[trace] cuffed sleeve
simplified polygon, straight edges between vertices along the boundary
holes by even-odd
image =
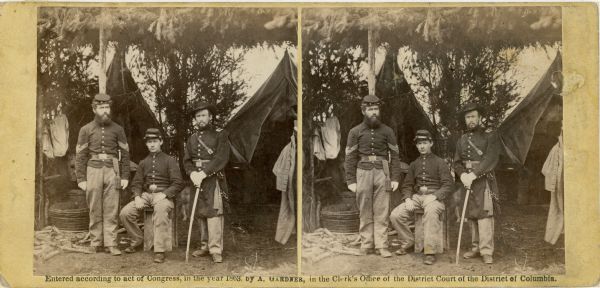
[[[444,160],[440,158],[438,161],[438,172],[440,176],[441,187],[436,191],[435,190],[434,194],[438,200],[444,200],[452,191],[454,180],[451,175],[449,167]]]
[[[357,182],[356,177],[356,173],[359,155],[358,150],[358,135],[357,130],[353,128],[350,131],[348,135],[347,143],[345,151],[345,160],[344,164],[346,180],[347,185],[353,184]]]
[[[222,130],[217,137],[217,147],[215,153],[214,158],[203,167],[203,171],[209,176],[213,175],[218,172],[224,169],[229,160],[230,151],[230,147],[227,132]]]
[[[77,183],[85,182],[87,177],[86,172],[87,163],[90,158],[89,147],[89,130],[87,126],[85,126],[80,129],[77,142],[76,149],[76,155],[75,166]]]
[[[169,198],[175,197],[178,193],[182,191],[184,184],[182,176],[177,162],[173,157],[169,157],[168,162],[168,170],[170,181],[170,186],[162,192]]]

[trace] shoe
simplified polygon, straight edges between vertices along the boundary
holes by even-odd
[[[222,263],[223,261],[221,254],[217,253],[213,254],[212,253],[212,258],[214,263]]]
[[[360,248],[360,254],[364,256],[366,256],[366,255],[375,253],[374,248]]]
[[[125,251],[123,252],[130,253],[134,253],[140,250],[140,249],[142,245],[138,245],[134,246],[129,246],[123,250]]]
[[[154,255],[154,259],[152,260],[156,263],[163,263],[165,259],[165,254],[161,252],[156,252]]]
[[[209,251],[206,249],[198,249],[200,250],[195,250],[192,254],[193,257],[201,257],[210,255]]]
[[[90,249],[93,253],[100,253],[104,251],[104,247],[102,246],[91,246]]]
[[[411,249],[413,249],[413,245],[409,245],[411,246],[401,247],[395,251],[395,254],[399,255],[401,255],[399,256],[408,254]]]
[[[391,252],[386,248],[382,248],[378,250],[379,254],[384,258],[388,258],[392,256]]]
[[[108,246],[108,250],[111,255],[116,256],[120,256],[122,253],[117,247],[113,246],[109,247]]]
[[[424,260],[424,264],[429,265],[431,265],[435,263],[436,259],[435,255],[431,254],[427,254],[426,256],[425,254]]]
[[[464,259],[468,259],[478,257],[480,256],[480,253],[477,251],[469,251],[465,253],[464,252],[463,257]]]
[[[388,229],[387,234],[389,236],[397,235],[397,231],[394,229]]]
[[[483,261],[486,264],[493,264],[493,259],[492,255],[482,255]]]

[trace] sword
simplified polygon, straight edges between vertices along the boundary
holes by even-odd
[[[196,209],[197,201],[200,190],[200,186],[199,185],[196,189],[195,196],[193,202],[193,207],[191,213],[190,222],[188,232],[187,242],[186,253],[185,262],[188,263],[189,256],[189,252],[191,237],[192,228],[193,226],[194,216]]]
[[[455,264],[459,264],[459,259],[461,243],[462,234],[464,221],[467,206],[468,202],[469,195],[471,192],[471,187],[469,186],[470,187],[465,186],[466,190],[466,193],[462,211],[459,228],[458,240],[456,253]]]

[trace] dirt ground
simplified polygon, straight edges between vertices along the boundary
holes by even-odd
[[[423,264],[422,254],[410,254],[402,256],[394,256],[386,259],[376,255],[361,256],[341,255],[326,258],[310,265],[304,263],[302,268],[303,274],[312,275],[480,275],[503,274],[565,274],[564,241],[562,235],[556,245],[551,245],[543,240],[548,210],[547,206],[519,206],[515,204],[507,204],[502,207],[501,214],[496,217],[496,248],[493,265],[482,264],[481,258],[471,259],[460,259],[459,265],[454,264],[458,231],[458,223],[450,223],[449,231],[451,249],[438,257],[436,263],[432,266]],[[466,224],[464,228],[461,255],[469,245],[470,233]],[[390,250],[395,251],[399,246],[392,246]],[[390,236],[391,243],[397,236]]]
[[[237,217],[232,216],[226,217],[224,243],[223,264],[214,264],[210,257],[195,258],[190,255],[190,262],[185,264],[185,253],[188,227],[189,222],[179,221],[178,226],[179,247],[168,253],[166,261],[161,264],[154,263],[152,251],[132,254],[124,254],[119,257],[104,253],[89,254],[75,253],[62,253],[44,262],[34,260],[34,275],[216,275],[295,275],[297,271],[296,234],[292,235],[286,246],[274,241],[274,237],[278,214],[278,205],[246,207],[238,210]],[[245,233],[232,228],[231,222],[242,221]],[[190,250],[192,251],[199,237],[195,232]],[[119,237],[125,237],[127,233],[122,233]]]

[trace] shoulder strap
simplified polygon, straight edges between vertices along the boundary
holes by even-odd
[[[467,139],[467,140],[469,144],[476,152],[479,156],[482,156],[483,154],[483,152],[476,146],[475,145],[470,139]]]
[[[199,142],[208,153],[210,155],[214,154],[214,151],[203,142],[200,136],[199,134],[197,138]]]

